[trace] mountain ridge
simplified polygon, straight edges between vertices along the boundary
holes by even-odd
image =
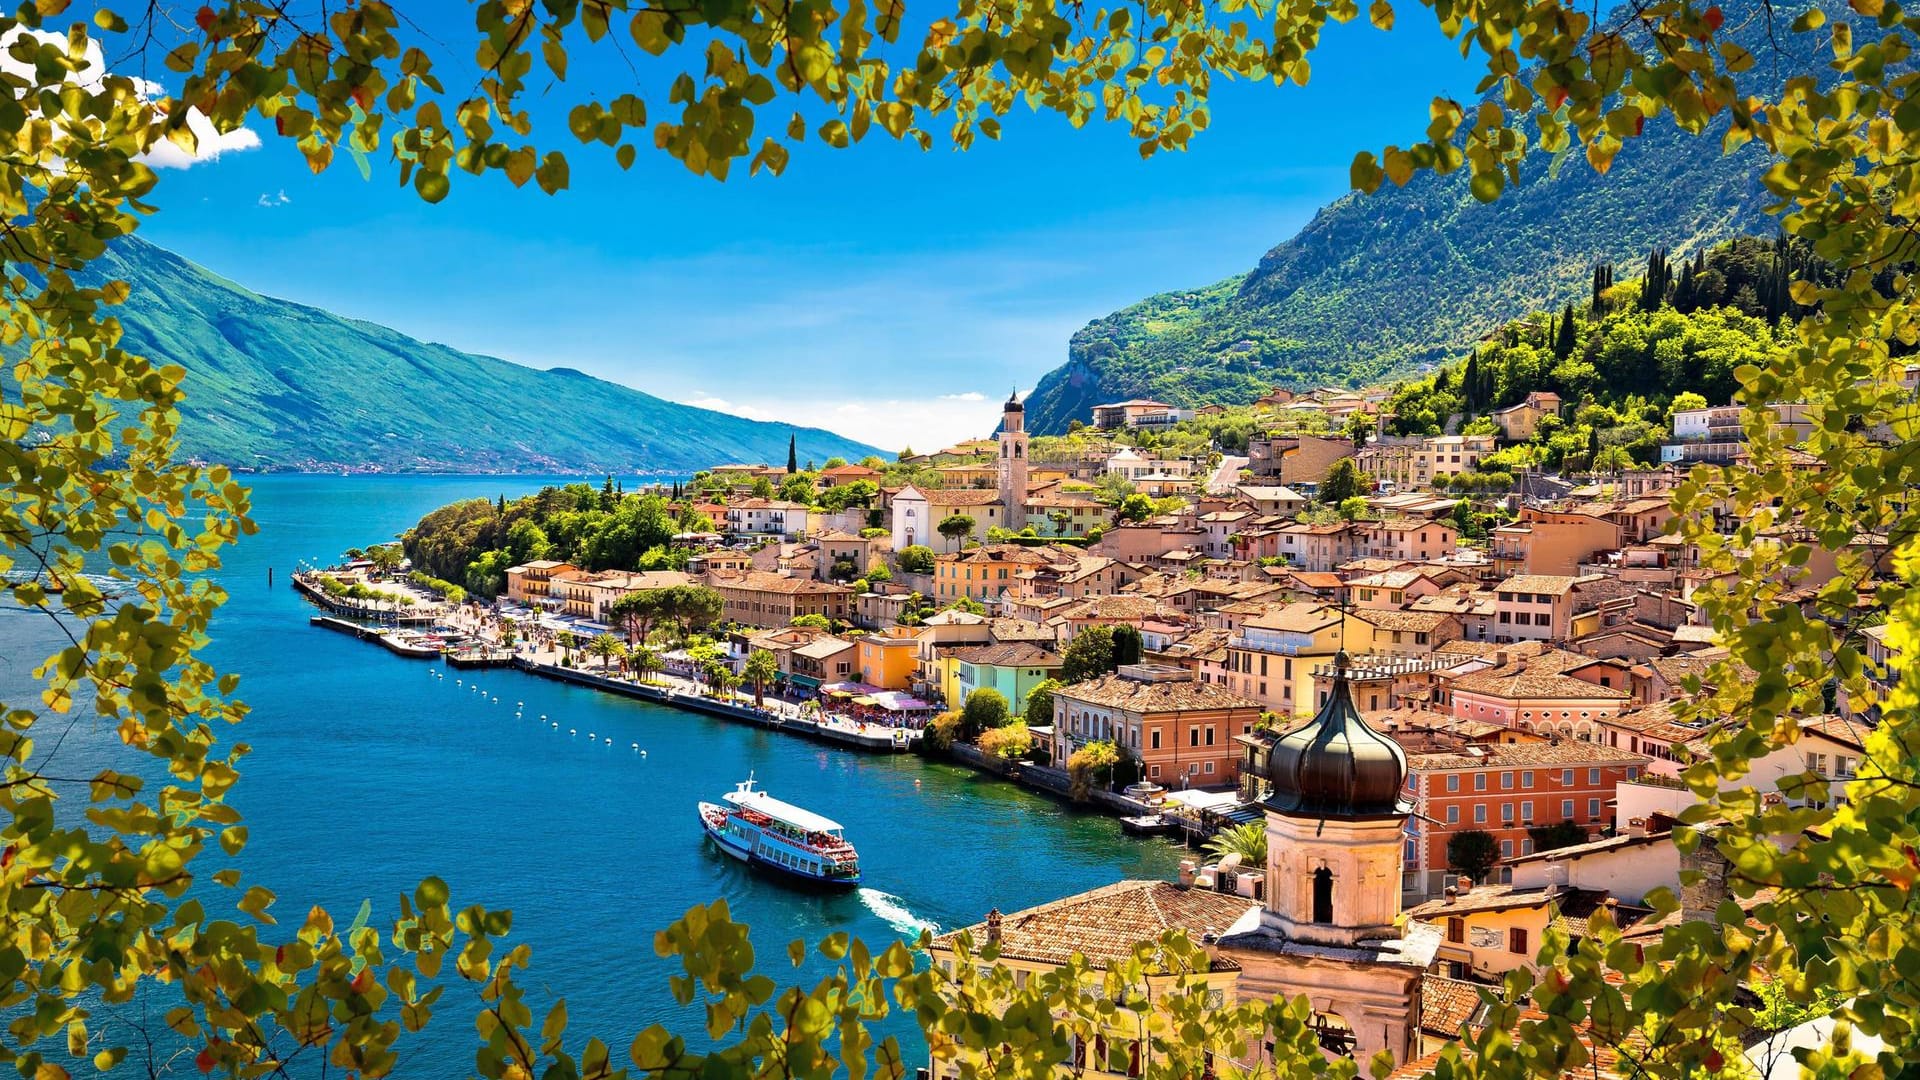
[[[1071,336],[1066,362],[1041,376],[1026,403],[1028,426],[1038,434],[1059,434],[1101,402],[1146,396],[1185,406],[1247,403],[1274,386],[1358,385],[1415,372],[1448,359],[1510,318],[1582,298],[1595,262],[1632,264],[1657,245],[1681,257],[1732,238],[1777,229],[1765,208],[1771,201],[1758,184],[1754,143],[1724,155],[1715,131],[1688,136],[1664,116],[1624,146],[1607,174],[1597,174],[1580,153],[1527,159],[1518,182],[1491,204],[1473,198],[1466,169],[1444,176],[1423,172],[1403,187],[1337,196],[1247,271],[1198,288],[1158,293],[1089,323]],[[1735,38],[1757,47],[1763,21],[1746,19]],[[1836,18],[1844,8],[1823,2]]]
[[[384,325],[257,292],[148,241],[127,237],[91,265],[89,273],[130,283],[129,300],[112,311],[124,326],[124,348],[185,369],[180,455],[260,471],[336,471],[678,474],[734,460],[784,462],[790,435],[802,460],[868,456],[878,448],[823,429],[751,420],[671,401],[570,368],[541,369],[414,338]]]

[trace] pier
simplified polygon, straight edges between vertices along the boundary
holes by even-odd
[[[441,656],[441,651],[436,647],[404,640],[389,628],[370,626],[334,616],[316,615],[309,618],[310,624],[349,634],[364,640],[373,640],[397,655],[414,659],[432,659]]]

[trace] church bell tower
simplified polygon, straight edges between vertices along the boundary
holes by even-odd
[[[1003,406],[1003,419],[999,435],[998,491],[1003,507],[1007,530],[1018,532],[1026,526],[1025,502],[1028,488],[1028,435],[1024,427],[1024,405],[1019,401],[1016,390]]]

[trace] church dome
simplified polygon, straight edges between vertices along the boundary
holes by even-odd
[[[1404,815],[1412,809],[1404,789],[1408,769],[1405,755],[1397,743],[1368,726],[1353,704],[1349,687],[1347,654],[1342,651],[1335,656],[1328,699],[1311,722],[1282,736],[1270,749],[1267,764],[1272,793],[1264,804],[1269,810],[1296,816],[1346,818]]]
[[[1018,399],[1016,390],[1009,398],[1005,404],[1003,410],[1005,412],[1013,412],[1024,413],[1024,404]]]

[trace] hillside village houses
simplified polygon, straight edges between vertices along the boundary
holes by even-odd
[[[816,491],[869,483],[872,497],[843,510],[751,493],[766,467],[725,467],[725,494],[702,493],[721,539],[704,540],[686,572],[590,572],[550,559],[509,569],[506,598],[604,625],[622,593],[683,583],[718,590],[738,663],[755,649],[775,655],[782,691],[803,697],[833,686],[911,695],[951,711],[991,687],[1033,736],[1018,771],[1066,790],[1077,760],[1097,746],[1118,761],[1092,784],[1101,805],[1143,807],[1202,831],[1234,822],[1262,822],[1270,841],[1266,866],[1197,867],[1178,882],[1123,882],[1012,914],[990,913],[968,933],[1000,942],[1003,959],[1029,973],[1056,967],[1076,950],[1101,963],[1122,940],[1179,927],[1207,940],[1222,996],[1309,992],[1330,1050],[1416,1062],[1451,1035],[1432,1019],[1472,1014],[1475,985],[1530,963],[1547,925],[1580,925],[1596,911],[1644,931],[1649,891],[1681,887],[1672,822],[1696,800],[1675,778],[1716,730],[1688,688],[1724,658],[1698,606],[1698,555],[1667,535],[1680,469],[1660,466],[1591,479],[1560,478],[1478,501],[1499,515],[1476,527],[1445,488],[1564,406],[1541,392],[1492,415],[1499,434],[1363,439],[1289,431],[1285,417],[1372,414],[1377,399],[1334,390],[1267,394],[1244,457],[1170,451],[1156,442],[1187,410],[1145,399],[1101,404],[1086,417],[1087,435],[1037,454],[1020,400],[1007,400],[995,435],[911,458],[913,482],[888,484],[888,470],[839,464],[816,475]],[[1772,798],[1834,799],[1859,764],[1874,718],[1841,698],[1833,715],[1800,719],[1801,741],[1761,761],[1743,781]],[[1371,484],[1364,515],[1350,521],[1316,498],[1331,469],[1348,459]],[[1140,650],[1070,683],[1077,641],[1098,630]],[[1727,432],[1724,414],[1710,410],[1675,436],[1691,447]],[[1100,484],[1148,496],[1146,509],[1120,521]],[[1455,858],[1464,836],[1490,846],[1491,863],[1467,875]],[[1835,573],[1832,559],[1811,560],[1794,587],[1808,598]],[[1898,659],[1869,628],[1869,655],[1885,674]],[[1715,899],[1693,890],[1689,911],[1710,911]],[[1042,686],[1052,705],[1036,716],[1029,706]],[[935,942],[935,959],[951,955],[951,934]]]

